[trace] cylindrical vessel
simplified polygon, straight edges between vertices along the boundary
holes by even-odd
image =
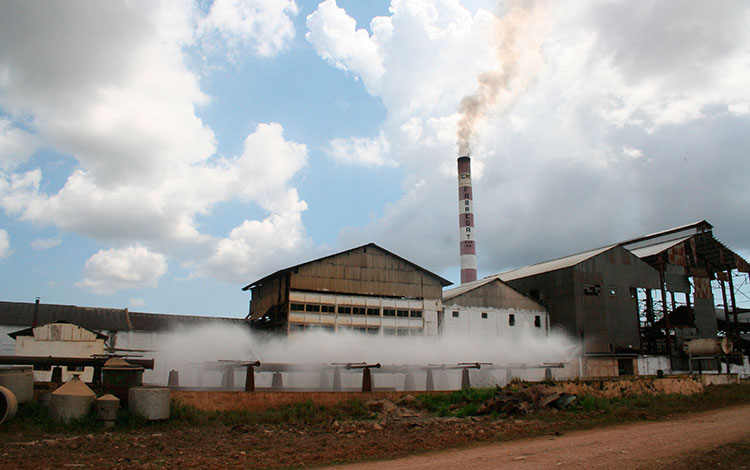
[[[460,234],[459,238],[460,248],[460,270],[461,284],[477,280],[477,268],[476,245],[474,233],[473,195],[472,190],[470,156],[463,156],[457,159],[458,167],[458,186],[459,208],[459,224]]]
[[[33,387],[34,383],[32,366],[5,366],[0,368],[0,385],[12,391],[16,398],[18,404],[33,401]]]
[[[131,388],[128,393],[128,406],[129,410],[143,416],[148,420],[162,420],[169,419],[170,391],[169,387],[162,387],[144,386]]]
[[[142,385],[142,379],[144,367],[132,364],[122,358],[114,357],[105,362],[102,372],[103,378],[102,382],[103,389],[117,397],[123,405],[127,405],[128,401],[128,391],[130,388]]]
[[[111,394],[106,394],[96,400],[96,410],[98,419],[104,421],[106,427],[113,427],[116,420],[120,402],[118,398]]]
[[[689,340],[683,344],[683,351],[689,356],[713,356],[730,353],[733,348],[733,344],[731,340],[725,337],[726,338],[704,338]]]
[[[91,412],[93,406],[96,399],[95,393],[84,383],[76,375],[70,380],[51,393],[50,402],[50,414],[59,421],[66,422],[84,417]]]
[[[14,393],[9,389],[0,385],[0,423],[1,423],[12,418],[16,415],[17,409],[17,401]]]

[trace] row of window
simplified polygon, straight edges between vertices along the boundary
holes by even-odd
[[[416,336],[424,334],[422,328],[401,328],[370,326],[360,326],[340,325],[336,326],[327,324],[307,324],[289,323],[289,329],[291,332],[310,331],[327,331],[332,332],[337,331],[351,331],[359,333],[363,333],[377,335],[381,333],[384,335],[407,336]]]
[[[358,315],[381,316],[381,308],[377,307],[354,306],[342,305],[337,306],[329,304],[305,303],[290,303],[290,310],[293,312],[323,313],[335,313],[343,315]],[[416,310],[402,309],[382,308],[382,316],[389,316],[411,318],[422,318],[422,310]]]
[[[535,315],[534,320],[534,326],[540,329],[542,325],[541,322],[541,315]],[[508,314],[508,326],[515,326],[516,320],[514,314]],[[452,318],[459,318],[460,312],[458,311],[452,311]],[[489,315],[485,312],[481,312],[481,319],[487,319]]]

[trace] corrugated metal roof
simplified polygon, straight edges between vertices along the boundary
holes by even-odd
[[[242,288],[243,292],[265,282],[282,274],[300,267],[313,263],[368,247],[373,247],[384,252],[393,257],[400,260],[416,269],[425,273],[437,279],[443,287],[453,284],[452,282],[436,274],[429,271],[424,268],[381,247],[374,243],[368,243],[368,244],[346,250],[313,260],[308,261],[297,265],[282,269],[274,273],[253,282]]]
[[[126,309],[98,308],[64,305],[46,304],[40,303],[36,323],[40,325],[62,321],[71,323],[95,331],[167,331],[175,328],[216,322],[246,324],[243,318],[212,317],[134,312],[130,312]],[[35,304],[30,303],[0,301],[0,324],[8,326],[31,327],[34,320]]]
[[[689,239],[694,235],[692,235],[672,240],[665,241],[651,245],[648,245],[637,248],[629,249],[627,245],[623,247],[630,250],[636,257],[642,258],[655,255],[667,250],[678,244],[679,244]]]
[[[442,296],[443,300],[448,300],[461,295],[472,290],[499,279],[497,276],[490,276],[485,278],[470,282],[462,284],[456,288],[448,289],[444,291]]]
[[[502,273],[495,276],[506,282],[513,280],[566,268],[574,266],[588,259],[598,255],[617,246],[616,244],[607,246],[557,259],[541,263],[520,268]]]

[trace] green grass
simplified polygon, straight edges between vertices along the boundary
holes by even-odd
[[[458,417],[475,416],[481,404],[494,396],[500,389],[496,387],[492,388],[480,389],[464,389],[448,394],[432,395],[434,394],[423,394],[416,396],[423,405],[426,410],[439,416],[454,416]]]

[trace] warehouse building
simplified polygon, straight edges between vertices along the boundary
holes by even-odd
[[[744,273],[749,272],[747,262],[714,238],[709,222],[701,221],[566,257],[502,273],[496,277],[548,307],[552,329],[562,330],[582,343],[584,354],[584,375],[625,375],[648,369],[688,370],[691,366],[681,349],[685,341],[698,338],[716,338],[718,330],[711,281],[730,284],[733,270]],[[734,286],[727,285],[731,295],[724,295],[729,312],[738,312],[734,298]],[[731,313],[727,313],[724,324],[730,327],[726,334],[732,337]]]
[[[290,334],[306,330],[351,331],[380,335],[438,335],[438,313],[441,309],[442,288],[451,282],[370,242],[359,247],[283,269],[247,285],[242,289],[252,291],[248,319],[254,329]]]
[[[438,322],[441,333],[468,335],[476,337],[509,337],[515,334],[531,334],[537,336],[545,336],[549,330],[549,320],[546,309],[542,304],[516,290],[497,278],[486,278],[476,281],[465,283],[458,287],[443,291],[443,310],[439,313]]]
[[[606,376],[629,375],[635,373],[640,343],[636,289],[657,289],[659,285],[659,274],[655,269],[622,247],[613,245],[499,274],[498,278],[548,307],[552,330],[562,331],[574,340],[580,341],[583,355],[586,359],[581,367],[584,376]]]

